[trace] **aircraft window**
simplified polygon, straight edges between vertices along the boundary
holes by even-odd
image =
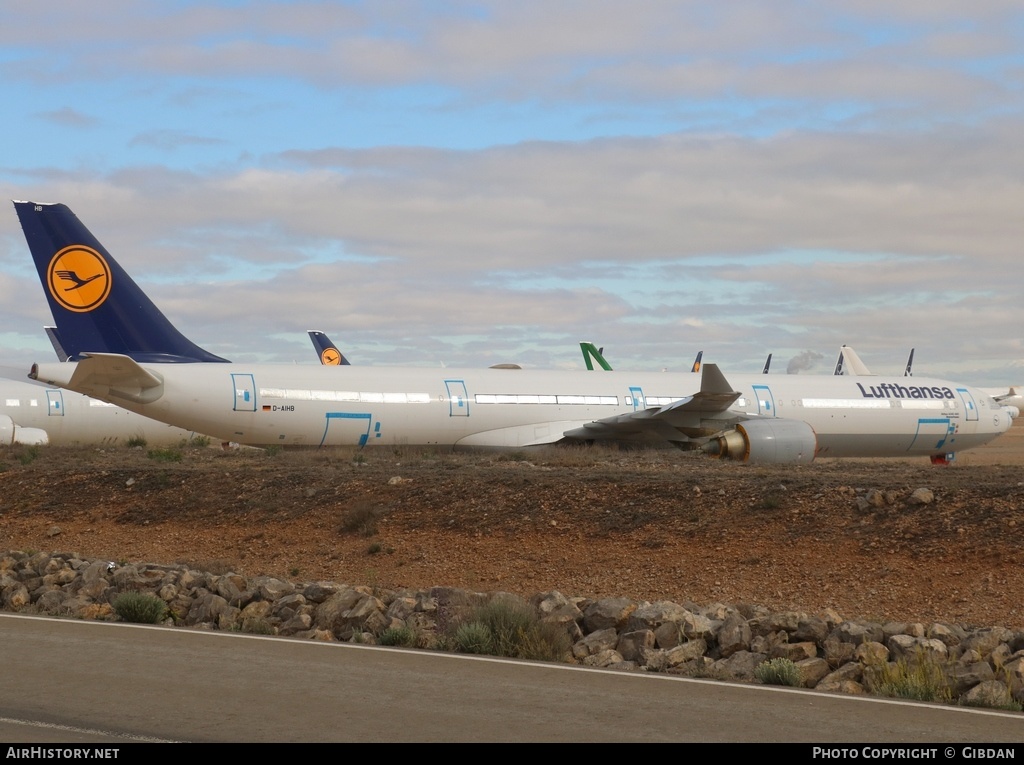
[[[20,406],[20,399],[7,399],[5,403],[9,407],[16,407]]]
[[[359,393],[352,391],[336,391],[314,390],[310,392],[311,400],[318,401],[359,401]]]
[[[427,393],[381,392],[365,392],[318,390],[262,388],[259,394],[264,398],[306,401],[351,402],[376,403],[429,403],[430,397]]]
[[[550,404],[573,405],[618,405],[618,396],[572,395],[517,394],[475,394],[475,401],[479,404]]]
[[[892,408],[891,400],[886,399],[802,399],[803,406],[809,408],[847,408],[870,409],[888,409]]]
[[[944,409],[948,406],[945,400],[919,400],[901,399],[901,407],[904,409],[917,409],[940,410]]]
[[[112,408],[116,405],[107,402],[90,399],[89,404],[90,407],[107,407]]]
[[[29,402],[29,406],[33,407],[37,407],[39,405],[38,400],[32,398]]]

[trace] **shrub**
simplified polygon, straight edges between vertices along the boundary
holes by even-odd
[[[548,661],[563,661],[571,646],[568,635],[559,625],[542,622],[529,604],[509,597],[499,597],[475,609],[467,620],[457,628],[454,638],[457,650],[469,653],[484,653],[522,659]]]
[[[377,522],[381,514],[381,510],[370,502],[360,500],[341,513],[340,532],[358,532],[365,536],[370,537],[377,533]]]
[[[922,654],[910,661],[903,659],[893,663],[884,663],[872,668],[874,674],[873,691],[879,695],[913,700],[949,703],[952,698],[952,691],[942,664],[933,658]]]
[[[462,653],[487,655],[493,652],[493,646],[490,629],[481,622],[467,622],[459,626],[456,630],[452,640],[454,650]]]
[[[799,669],[794,662],[786,658],[776,658],[762,663],[755,668],[754,673],[755,679],[764,684],[797,687],[802,686]]]
[[[111,605],[115,613],[122,621],[143,624],[160,624],[167,616],[167,607],[163,600],[153,594],[134,592],[125,592],[115,598]]]
[[[377,641],[379,645],[386,646],[415,647],[419,644],[419,636],[415,630],[407,626],[387,628],[379,635]]]
[[[147,442],[145,438],[141,436],[132,436],[127,439],[126,444],[127,448],[142,448],[146,446]]]
[[[22,448],[16,457],[22,465],[27,465],[34,461],[39,456],[41,451],[39,445],[30,445]]]
[[[181,450],[173,448],[166,448],[162,449],[152,449],[147,451],[147,457],[155,461],[166,462],[181,462],[183,458]]]
[[[266,635],[271,635],[275,634],[275,630],[272,624],[263,617],[250,616],[243,619],[241,623],[238,627],[238,631],[249,634]]]

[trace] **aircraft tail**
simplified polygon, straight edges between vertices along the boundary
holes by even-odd
[[[770,365],[772,360],[773,353],[768,353],[765,364],[763,368],[762,374],[769,374]]]
[[[912,376],[912,367],[914,355],[914,348],[912,348],[909,355],[905,370],[904,376]]]
[[[594,370],[593,361],[596,361],[603,370],[609,371],[613,370],[603,356],[603,347],[599,350],[593,343],[587,342],[581,342],[580,345],[584,358],[585,363],[588,370]]]
[[[107,353],[122,354],[140,362],[222,362],[226,360],[202,349],[183,336],[159,310],[66,205],[60,204],[43,204],[26,201],[13,201],[58,329],[59,340],[70,360],[81,360],[86,353]]]
[[[308,330],[308,334],[321,362],[322,365],[350,365],[350,363],[326,334],[320,331]]]
[[[60,340],[59,333],[56,327],[52,326],[44,326],[44,330],[60,362],[65,362],[69,360],[69,355],[65,350]]]
[[[701,364],[703,352],[701,349],[697,354],[693,363],[690,371],[693,373],[697,373],[701,371]]]

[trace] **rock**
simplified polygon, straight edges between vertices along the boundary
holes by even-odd
[[[934,494],[930,489],[924,488],[918,488],[912,493],[908,499],[908,504],[915,505],[927,505],[934,502]]]
[[[609,628],[622,629],[630,615],[636,608],[636,604],[631,600],[624,598],[604,598],[593,602],[583,610],[583,626],[586,633]]]

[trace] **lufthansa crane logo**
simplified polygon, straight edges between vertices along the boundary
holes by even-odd
[[[322,351],[321,356],[322,365],[340,365],[341,361],[341,355],[335,348],[327,348]]]
[[[89,312],[100,306],[107,298],[111,289],[111,271],[105,259],[95,250],[83,245],[71,245],[61,250],[51,259],[47,273],[47,285],[51,296],[63,307],[74,312]]]

